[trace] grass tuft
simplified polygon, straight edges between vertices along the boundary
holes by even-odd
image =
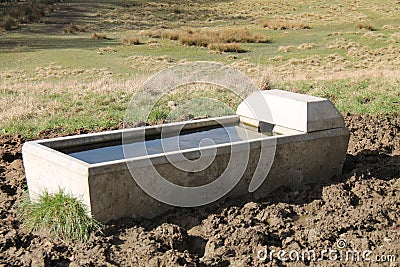
[[[141,32],[141,34],[147,37],[152,38],[162,38],[162,33],[164,33],[160,30],[145,30]]]
[[[180,38],[181,32],[177,30],[166,30],[162,32],[158,35],[162,38],[165,39],[174,40],[178,40]],[[157,34],[153,34],[156,36],[157,36]]]
[[[273,19],[275,20],[262,20],[260,23],[260,25],[264,28],[266,28],[274,30],[289,30],[287,29],[294,30],[307,29],[311,29],[311,27],[307,24],[302,22],[298,22],[285,20]]]
[[[240,47],[239,43],[267,43],[271,41],[266,36],[259,34],[255,34],[246,29],[220,29],[216,30],[202,29],[193,29],[190,28],[181,30],[147,31],[143,33],[143,34],[149,37],[156,38],[160,38],[178,41],[182,44],[189,46],[206,47],[211,50],[223,52],[245,52],[245,50]]]
[[[268,73],[264,73],[260,79],[258,83],[260,90],[271,90],[272,88],[272,79],[270,74]]]
[[[158,108],[160,107],[153,109],[150,113],[147,120],[150,123],[156,123],[164,120],[168,118],[169,114],[169,113],[166,109]]]
[[[236,43],[211,43],[206,47],[209,49],[214,51],[223,52],[231,52],[242,53],[246,51],[246,50],[243,49],[240,44]]]
[[[356,24],[356,28],[359,29],[363,29],[371,31],[375,31],[376,29],[376,28],[373,24],[366,22],[360,22]]]
[[[98,33],[94,32],[90,37],[90,39],[97,40],[107,40],[109,39],[106,34],[107,33]]]
[[[179,39],[181,43],[186,45],[207,46],[211,43],[265,43],[269,42],[269,39],[262,35],[258,34],[252,34],[249,30],[245,29],[226,29],[224,30],[205,30],[189,31],[180,35]]]
[[[71,23],[64,27],[63,32],[69,34],[73,34],[77,32],[85,32],[87,31],[89,27],[88,25],[82,26],[80,26],[76,24],[71,22]]]
[[[122,44],[129,46],[133,45],[137,45],[141,44],[140,40],[138,39],[140,38],[134,37],[125,37],[121,39]]]
[[[67,240],[76,240],[87,241],[92,231],[101,231],[102,225],[97,221],[89,216],[87,209],[84,204],[75,198],[66,194],[61,190],[53,195],[47,192],[40,195],[37,202],[32,202],[29,197],[28,193],[24,194],[21,199],[17,202],[16,207],[18,215],[22,221],[22,226],[30,231],[38,231],[43,230],[50,233],[52,235]]]

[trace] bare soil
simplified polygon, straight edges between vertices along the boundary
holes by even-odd
[[[105,228],[103,235],[95,233],[87,243],[69,242],[51,238],[39,233],[30,233],[21,228],[13,206],[26,188],[26,183],[21,156],[21,150],[24,140],[17,136],[0,136],[0,266],[304,266],[395,266],[399,265],[400,238],[400,116],[347,115],[344,120],[352,133],[342,177],[335,181],[328,181],[323,185],[306,188],[300,191],[294,191],[287,188],[280,188],[262,201],[254,202],[244,199],[226,202],[218,206],[170,212],[152,220],[138,220],[126,219],[109,223]],[[359,262],[346,262],[344,256],[333,261],[326,257],[321,261],[280,261],[274,253],[274,260],[259,261],[256,253],[265,246],[270,250],[299,251],[314,250],[318,253],[325,249],[338,249],[337,242],[341,239],[348,244],[341,251],[352,250],[363,251],[370,250],[369,261]],[[379,264],[375,260],[378,255],[396,255],[397,262]],[[43,133],[41,137],[55,135],[51,133]],[[87,132],[82,130],[75,133]]]

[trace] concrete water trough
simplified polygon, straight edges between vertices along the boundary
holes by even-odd
[[[151,218],[173,208],[192,207],[249,194],[255,199],[261,198],[282,185],[295,189],[311,184],[317,184],[341,174],[349,138],[349,134],[341,115],[330,101],[326,99],[277,90],[255,92],[239,105],[236,115],[225,117],[213,118],[81,135],[34,141],[25,143],[23,147],[23,160],[31,199],[35,200],[43,191],[54,192],[62,189],[82,200],[87,206],[93,217],[103,222],[124,217],[140,217]]]

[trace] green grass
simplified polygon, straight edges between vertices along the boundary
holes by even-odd
[[[399,114],[400,110],[400,81],[390,81],[383,79],[364,79],[360,80],[342,79],[343,80],[327,81],[315,81],[287,82],[280,85],[281,88],[301,93],[314,95],[330,99],[342,113],[348,112],[354,114],[361,114],[365,113],[372,114]]]
[[[17,133],[29,138],[33,138],[42,132],[47,131],[51,131],[55,133],[67,133],[75,130],[84,128],[90,130],[106,128],[118,125],[122,120],[129,102],[130,98],[125,96],[121,91],[107,94],[89,93],[80,98],[73,94],[48,94],[36,96],[40,99],[37,100],[45,103],[51,100],[56,101],[60,104],[61,108],[53,112],[39,116],[32,114],[21,118],[18,123],[13,122],[3,125],[2,132],[8,134],[13,134]]]
[[[178,121],[185,117],[188,115],[192,115],[197,118],[204,117],[214,117],[230,115],[234,114],[237,107],[242,100],[235,94],[228,89],[218,86],[201,83],[194,83],[180,86],[162,95],[154,104],[150,111],[147,108],[140,113],[140,105],[137,111],[132,109],[138,102],[129,107],[129,112],[126,118],[127,122],[133,123],[139,121],[145,121],[151,124],[166,120],[167,121]],[[141,101],[140,94],[135,101],[140,101]],[[169,106],[169,102],[173,102],[174,106]],[[145,114],[145,112],[149,112],[149,114]]]
[[[22,227],[30,231],[43,231],[48,233],[54,237],[57,237],[66,240],[78,240],[85,241],[89,239],[91,233],[95,231],[101,231],[102,225],[88,215],[87,209],[82,202],[60,190],[59,192],[52,194],[45,192],[39,196],[37,202],[33,202],[31,201],[27,192],[23,196],[16,204],[18,215],[22,222]]]

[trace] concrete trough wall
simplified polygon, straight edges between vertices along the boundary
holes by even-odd
[[[281,135],[269,136],[264,138],[221,145],[217,145],[217,154],[211,165],[205,170],[198,172],[183,172],[173,166],[164,154],[151,155],[151,162],[160,174],[174,184],[185,186],[197,186],[209,183],[215,179],[223,172],[234,152],[241,158],[246,158],[246,168],[239,183],[221,200],[251,193],[255,200],[263,197],[280,186],[299,188],[307,184],[317,184],[341,174],[348,144],[349,132],[343,125],[343,119],[331,103],[325,99],[316,98],[290,93],[289,94],[274,90],[269,95],[265,93],[256,97],[252,96],[238,108],[238,115],[218,118],[218,122],[224,125],[238,125],[242,122],[257,128],[270,127]],[[137,158],[90,164],[72,157],[60,151],[75,147],[93,146],[97,144],[118,142],[124,133],[134,139],[143,129],[138,128],[114,131],[28,142],[23,146],[23,158],[30,196],[33,200],[43,191],[55,192],[61,189],[79,198],[88,206],[91,213],[95,218],[103,222],[124,217],[142,217],[151,218],[175,207],[159,201],[145,193],[132,177],[127,164],[128,162],[137,164],[137,172],[146,175],[148,161]],[[270,101],[277,102],[282,101],[290,106],[291,101],[296,101],[296,110],[287,109],[295,116],[307,116],[301,119],[301,123],[293,123],[293,117],[288,121],[276,110],[272,110],[269,115],[263,117],[262,108],[248,113],[245,105],[252,105],[252,99],[258,99],[263,96]],[[261,185],[256,191],[249,193],[249,186],[260,157],[261,148],[270,144],[276,146],[274,159],[270,171]],[[184,129],[197,129],[218,124],[216,120],[212,118],[195,121],[167,124],[158,126],[146,127],[146,134],[159,134],[161,130],[176,130],[184,125]],[[199,149],[193,149],[185,152],[185,158],[196,159],[199,155]],[[249,146],[250,156],[247,161],[247,150],[236,149],[231,153],[231,147],[241,148],[245,144]],[[318,118],[313,117],[314,113],[318,114]],[[275,122],[271,114],[276,118]],[[322,111],[317,110],[326,108]]]

